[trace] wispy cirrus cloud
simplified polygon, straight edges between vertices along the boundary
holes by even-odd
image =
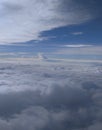
[[[77,36],[78,35],[83,35],[85,33],[81,32],[74,32],[70,34],[75,35]]]
[[[0,43],[8,43],[19,42],[23,42],[31,40],[39,40],[40,33],[44,31],[59,27],[68,25],[79,24],[87,21],[93,18],[93,16],[88,9],[81,5],[80,4],[78,5],[75,0],[71,1],[71,0],[47,0],[23,0],[18,1],[14,0],[1,0],[0,3],[0,18],[1,16],[0,23]]]
[[[73,48],[78,48],[87,47],[94,46],[92,45],[80,44],[70,44],[68,45],[64,45],[64,47]]]

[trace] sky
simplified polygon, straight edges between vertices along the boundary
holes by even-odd
[[[0,130],[102,130],[102,35],[102,0],[0,0]]]
[[[84,58],[101,59],[102,55],[101,51],[102,49],[102,24],[101,26],[102,20],[102,14],[101,16],[102,8],[102,1],[100,0],[44,0],[18,0],[20,1],[12,0],[1,0],[0,3],[0,18],[1,16],[0,23],[0,53],[1,57],[7,57],[9,52],[9,56],[31,56],[35,55],[40,52],[46,54],[44,55],[61,57],[73,58]],[[80,55],[81,57],[78,56]]]

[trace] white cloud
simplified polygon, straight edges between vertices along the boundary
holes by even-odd
[[[88,47],[93,46],[91,45],[79,44],[73,44],[69,45],[64,45],[64,47],[75,48]]]
[[[81,35],[85,33],[82,32],[74,32],[71,34],[78,36],[76,35]]]
[[[40,39],[39,36],[42,31],[50,30],[51,29],[62,26],[75,24],[79,24],[91,19],[93,17],[88,10],[88,9],[77,7],[75,1],[67,0],[68,1],[59,0],[17,0],[1,0],[0,3],[0,18],[1,16],[0,23],[0,42],[1,44],[5,43],[22,42],[28,41],[33,39],[36,40]],[[64,2],[66,1],[66,5],[64,5]]]

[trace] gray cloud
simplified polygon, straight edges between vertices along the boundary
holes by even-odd
[[[18,4],[12,3],[13,2],[9,3],[11,2],[6,2],[2,4],[2,10],[3,10],[5,11],[1,12],[1,17],[5,16],[3,17],[5,17],[6,14],[6,16],[9,15],[7,16],[14,14],[15,12],[15,16],[17,12],[22,10],[23,8],[24,7]],[[2,15],[2,13],[3,13],[3,14]]]
[[[72,54],[72,55],[76,54],[77,56],[77,54],[82,55],[88,55],[86,54],[95,55],[102,55],[102,51],[100,50],[102,50],[102,46],[87,45],[85,45],[87,44],[72,44],[68,45],[61,46],[64,47],[60,49],[54,54]]]
[[[102,123],[100,122],[101,123],[97,123],[89,127],[88,130],[97,130],[95,129],[100,130],[102,129]]]
[[[0,129],[5,130],[44,130],[54,130],[58,129],[61,130],[65,129],[76,130],[95,130],[96,128],[99,130],[102,128],[102,93],[101,64],[95,64],[89,63],[85,64],[77,63],[76,64],[72,63],[65,63],[67,62],[62,63],[58,62],[58,63],[47,62],[35,63],[29,64],[28,62],[23,64],[15,62],[13,63],[4,63],[0,64],[0,122]]]

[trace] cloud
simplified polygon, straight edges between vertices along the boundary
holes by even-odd
[[[100,122],[101,123],[97,123],[91,126],[90,126],[88,130],[97,130],[95,129],[100,130],[102,129],[102,123]]]
[[[38,58],[40,60],[47,60],[47,57],[42,53],[38,53],[37,59]]]
[[[102,50],[102,46],[89,45],[83,44],[75,44],[73,45],[72,43],[71,45],[67,45],[61,46],[63,47],[59,49],[54,53],[57,54],[69,54],[76,55],[74,54],[83,55],[89,55],[87,54],[94,55],[102,55],[102,51],[100,50]]]
[[[63,63],[42,62],[34,63],[30,64],[30,63],[25,64],[23,60],[22,64],[17,62],[11,63],[4,63],[0,64],[0,122],[0,129],[5,130],[15,130],[13,129],[20,130],[57,130],[55,129],[62,130],[66,129],[75,130],[94,130],[97,128],[98,130],[102,129],[102,88],[101,71],[102,67],[101,64],[87,63],[83,64],[79,63],[67,63],[63,61]]]
[[[82,35],[84,33],[82,32],[73,32],[72,35],[77,35],[75,36],[79,35]]]
[[[5,43],[22,42],[28,41],[31,40],[37,40],[41,39],[40,34],[44,31],[63,26],[75,24],[79,24],[87,21],[93,18],[93,16],[90,12],[87,7],[85,7],[81,4],[76,3],[76,1],[66,0],[63,1],[63,0],[39,0],[22,0],[18,1],[14,0],[1,0],[0,3],[0,18],[1,16],[0,25],[0,42],[1,44]]]
[[[79,44],[74,44],[76,45],[72,44],[70,45],[64,45],[64,47],[75,48],[87,47],[94,46],[92,45]],[[75,33],[75,35],[76,35],[76,34]],[[78,35],[79,35],[79,34],[78,33]]]

